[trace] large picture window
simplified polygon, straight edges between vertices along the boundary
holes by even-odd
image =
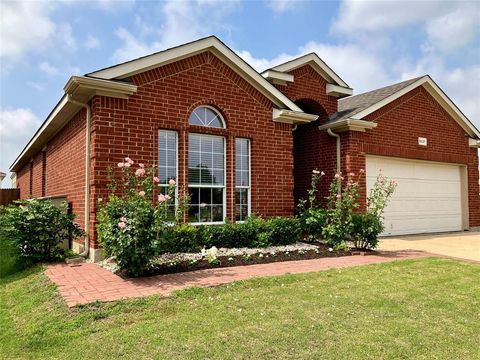
[[[250,143],[249,139],[237,138],[236,141],[236,146],[235,163],[236,171],[235,175],[236,181],[236,216],[235,214],[236,221],[243,221],[250,215]]]
[[[189,192],[190,196],[189,217],[189,221],[195,223],[210,223],[223,222],[225,217],[225,139],[220,136],[216,136],[200,134],[189,134]]]
[[[173,179],[173,180],[177,181],[178,173],[178,147],[177,132],[168,130],[159,130],[158,143],[158,172],[159,184],[158,184],[160,193],[166,194],[169,184],[169,180]],[[170,208],[169,215],[174,216],[176,203],[171,203]]]

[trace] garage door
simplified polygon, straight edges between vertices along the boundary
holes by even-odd
[[[381,235],[399,235],[462,230],[462,199],[460,166],[449,165],[420,161],[383,157],[367,156],[366,165],[366,172],[367,192],[372,187],[380,168],[387,177],[397,181],[398,185],[385,212],[385,232]]]

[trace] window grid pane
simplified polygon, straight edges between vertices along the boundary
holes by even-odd
[[[202,106],[195,109],[192,113],[189,118],[189,124],[192,125],[202,126],[216,128],[224,128],[223,121],[220,114],[213,109],[206,106]]]
[[[177,132],[168,130],[159,130],[158,151],[158,157],[159,161],[158,166],[158,176],[160,180],[159,185],[167,185],[170,179],[177,180]]]
[[[236,179],[236,221],[243,221],[248,217],[250,208],[250,167],[250,142],[248,139],[236,138],[236,154],[235,165],[236,169],[235,173]]]
[[[188,216],[190,222],[200,223],[209,222],[222,222],[224,219],[224,189],[225,167],[224,138],[216,136],[197,134],[189,134],[189,188],[190,200]]]

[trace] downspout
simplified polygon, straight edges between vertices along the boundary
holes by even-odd
[[[329,128],[328,127],[327,132],[330,136],[331,136],[336,138],[336,164],[337,170],[336,168],[337,173],[341,173],[341,138],[339,134],[335,133]],[[341,188],[339,185],[338,189],[338,193],[340,196],[341,192]]]
[[[91,138],[90,140],[91,126],[91,109],[89,105],[75,100],[72,98],[71,94],[67,94],[67,99],[69,103],[75,104],[82,107],[86,109],[86,135],[85,152],[85,179],[84,210],[84,229],[86,234],[84,242],[84,251],[78,255],[87,258],[89,254],[89,244],[90,236],[89,238],[90,226],[90,146]]]
[[[331,136],[336,138],[336,168],[337,173],[340,173],[341,171],[341,148],[340,135],[335,133],[329,128],[327,129],[327,133]]]

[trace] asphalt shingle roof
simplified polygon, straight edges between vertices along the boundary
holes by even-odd
[[[392,95],[415,82],[422,77],[418,77],[413,79],[408,80],[378,89],[341,99],[338,103],[338,111],[330,116],[329,121],[330,122],[346,119],[362,111],[375,104]]]

